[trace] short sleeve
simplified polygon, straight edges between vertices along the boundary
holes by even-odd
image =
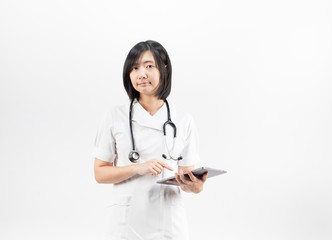
[[[112,133],[112,127],[113,123],[112,119],[111,112],[107,112],[100,123],[97,132],[94,143],[93,155],[94,157],[106,162],[112,162],[115,160],[116,156],[115,140]]]
[[[194,165],[200,161],[199,152],[199,146],[198,132],[193,119],[190,115],[188,122],[188,124],[186,138],[183,151],[182,151],[181,155],[183,158],[182,160],[178,161],[178,165],[181,166],[190,166]]]

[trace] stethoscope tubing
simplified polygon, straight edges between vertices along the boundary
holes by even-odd
[[[167,120],[163,125],[163,132],[165,139],[165,143],[166,147],[169,157],[168,157],[164,154],[161,156],[167,160],[173,159],[171,160],[182,160],[182,156],[175,158],[172,157],[166,142],[166,126],[169,125],[173,128],[173,133],[174,143],[172,149],[173,151],[175,142],[177,130],[176,125],[172,122],[171,117],[169,105],[167,101],[166,99],[165,101],[167,109]],[[132,110],[135,99],[134,98],[131,102],[129,112],[129,124],[131,137],[132,145],[132,151],[130,152],[128,157],[131,162],[136,163],[139,159],[140,157],[138,152],[136,151],[132,124]]]
[[[134,98],[131,102],[130,106],[129,117],[130,133],[131,133],[132,149],[134,151],[136,150],[135,145],[135,143],[133,135],[132,120],[132,109],[133,103],[135,99]]]

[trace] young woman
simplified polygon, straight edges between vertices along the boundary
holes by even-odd
[[[125,62],[123,72],[123,81],[125,89],[130,99],[128,103],[113,109],[107,113],[100,126],[97,133],[94,150],[95,164],[94,168],[96,182],[114,184],[112,202],[109,208],[110,213],[108,229],[109,239],[149,240],[164,239],[175,239],[184,240],[189,238],[184,206],[181,196],[181,191],[197,193],[201,192],[207,175],[200,179],[196,178],[191,172],[199,159],[197,144],[197,134],[193,120],[190,115],[177,111],[173,104],[166,102],[171,90],[172,67],[168,54],[162,45],[154,41],[147,41],[136,44],[130,51]],[[178,186],[174,185],[158,184],[157,181],[175,175]],[[186,178],[183,174],[188,172],[190,179]]]

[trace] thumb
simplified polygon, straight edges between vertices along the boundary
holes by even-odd
[[[208,172],[207,172],[203,175],[202,180],[204,183],[206,181],[208,176]]]

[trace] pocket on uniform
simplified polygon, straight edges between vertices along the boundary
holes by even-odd
[[[111,238],[109,239],[119,239],[124,237],[127,231],[128,225],[128,219],[131,203],[132,196],[116,196],[112,201],[111,205],[108,206],[108,223],[107,230],[108,234]]]
[[[111,205],[110,203],[109,207],[116,205],[125,206],[130,205],[131,201],[131,197],[132,198],[130,195],[126,196],[128,195],[124,195],[122,196],[118,196],[114,197],[111,201]]]

